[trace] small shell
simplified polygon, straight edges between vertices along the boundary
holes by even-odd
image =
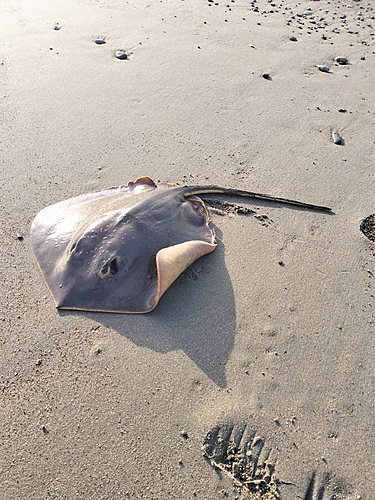
[[[316,66],[320,71],[325,72],[329,72],[330,70],[331,69],[327,66],[323,65],[316,65]]]
[[[349,61],[348,60],[346,57],[335,57],[335,59],[334,59],[337,63],[341,65],[345,65],[348,64]]]
[[[343,141],[343,140],[340,135],[339,132],[335,131],[332,133],[333,142],[338,145],[341,145]]]
[[[128,59],[128,55],[126,51],[122,50],[117,50],[115,53],[115,57],[119,59],[126,60],[124,59]]]

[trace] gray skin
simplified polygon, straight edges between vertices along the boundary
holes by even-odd
[[[220,194],[273,201],[308,209],[330,212],[329,208],[246,191],[210,186],[181,186],[157,185],[146,176],[126,185],[77,197],[46,207],[34,219],[31,229],[31,240],[32,248],[41,271],[59,309],[69,309],[129,313],[143,313],[152,310],[157,304],[163,291],[158,290],[159,272],[157,264],[157,256],[160,250],[187,242],[199,247],[197,258],[215,249],[215,234],[209,223],[208,211],[198,194]],[[200,242],[207,244],[201,252]],[[187,258],[185,268],[192,263]],[[173,260],[167,265],[174,266]]]

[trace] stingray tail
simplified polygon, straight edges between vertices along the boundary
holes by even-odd
[[[185,186],[184,191],[184,196],[187,197],[194,195],[215,194],[223,194],[229,196],[233,196],[264,200],[274,202],[296,206],[312,210],[328,212],[332,212],[331,208],[284,198],[277,197],[243,190],[228,188],[223,188],[216,186],[206,185],[208,186]]]

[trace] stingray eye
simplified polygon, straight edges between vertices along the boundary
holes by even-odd
[[[116,257],[110,261],[109,266],[110,273],[113,275],[117,273],[118,271],[118,258]]]
[[[118,265],[119,258],[117,257],[112,258],[109,262],[105,263],[99,273],[99,276],[102,278],[106,277],[109,275],[115,275],[118,271],[119,270]]]

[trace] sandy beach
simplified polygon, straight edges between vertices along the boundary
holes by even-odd
[[[373,500],[375,459],[375,244],[360,231],[361,221],[374,213],[375,111],[375,7],[370,1],[174,0],[94,0],[34,2],[5,0],[0,7],[0,101],[2,121],[0,145],[0,259],[2,270],[0,285],[0,499],[144,499]],[[250,214],[210,212],[218,243],[216,251],[199,259],[176,280],[151,313],[139,315],[57,310],[37,265],[29,242],[32,219],[46,206],[85,193],[126,184],[144,175],[159,183],[210,184],[253,191],[333,208],[330,214],[256,200],[226,200],[251,209]],[[339,132],[341,144],[334,144],[332,132]],[[126,51],[126,60],[115,57],[117,50]]]

